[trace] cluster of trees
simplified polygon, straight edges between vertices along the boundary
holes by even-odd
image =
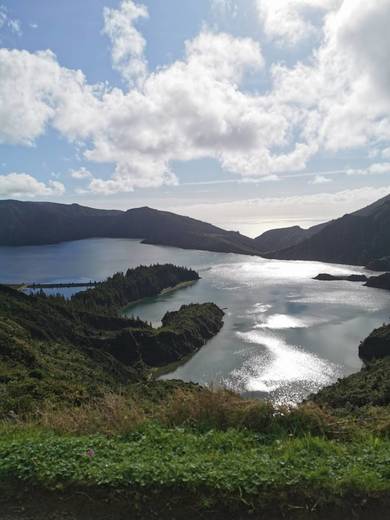
[[[171,264],[157,264],[149,266],[140,266],[136,268],[127,270],[127,273],[116,273],[105,281],[100,283],[94,288],[76,294],[71,298],[72,303],[89,310],[103,309],[106,310],[116,310],[130,303],[146,297],[151,297],[159,295],[162,290],[176,286],[181,283],[195,281],[199,279],[198,273],[191,269],[183,267],[178,267]]]

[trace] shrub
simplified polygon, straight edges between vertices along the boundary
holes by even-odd
[[[122,395],[114,394],[106,394],[102,399],[98,399],[82,405],[78,407],[66,408],[59,410],[48,406],[44,407],[32,421],[45,428],[59,433],[78,434],[89,434],[102,433],[109,436],[116,435],[124,435],[133,431],[145,421],[145,415],[141,406],[133,400],[129,399]]]
[[[336,419],[323,409],[313,403],[306,403],[295,408],[276,407],[267,401],[242,399],[238,394],[224,389],[200,389],[196,392],[178,388],[160,407],[156,412],[157,419],[166,426],[187,426],[202,430],[214,429],[223,430],[230,428],[246,429],[265,434],[286,434],[299,435],[309,433],[316,435],[325,435],[332,436],[340,433],[341,429]]]

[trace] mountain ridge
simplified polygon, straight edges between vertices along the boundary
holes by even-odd
[[[96,209],[76,204],[62,204],[47,202],[29,202],[3,199],[0,203],[0,246],[43,245],[90,238],[125,238],[140,239],[149,244],[164,245],[189,249],[194,249],[243,254],[258,254],[254,240],[237,232],[228,231],[199,220],[165,211],[156,210],[146,206],[125,211]]]
[[[271,248],[262,252],[263,257],[286,260],[303,260],[355,265],[366,265],[373,261],[390,256],[390,235],[388,231],[390,224],[390,194],[381,199],[359,210],[328,222],[313,227],[300,233],[293,228],[285,228],[281,230],[271,230],[259,237],[255,238],[255,242],[260,245],[266,243],[271,245],[276,243],[279,247]]]
[[[6,200],[0,201],[0,246],[43,245],[90,238],[119,238],[140,239],[142,243],[190,249],[258,256],[271,259],[319,261],[333,263],[356,265],[390,265],[390,236],[388,232],[390,225],[390,194],[361,209],[333,220],[304,229],[298,226],[269,230],[253,239],[234,231],[228,231],[203,221],[166,211],[161,211],[145,206],[124,211],[97,209],[75,204]]]

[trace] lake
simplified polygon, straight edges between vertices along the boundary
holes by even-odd
[[[192,286],[151,299],[128,308],[127,312],[158,325],[164,313],[191,302],[214,302],[225,310],[225,324],[221,332],[190,359],[162,378],[174,378],[206,384],[221,384],[253,397],[267,397],[280,404],[296,403],[316,390],[360,369],[361,363],[358,357],[359,342],[389,318],[390,296],[388,292],[364,287],[359,283],[338,281],[322,283],[311,279],[319,273],[344,274],[365,272],[362,268],[310,262],[269,260],[239,255],[186,250],[141,244],[138,240],[114,239],[93,239],[52,245],[21,247],[0,247],[0,282],[7,283],[25,282],[58,283],[101,280],[119,271],[142,264],[169,263],[191,267],[197,270],[202,278]],[[71,295],[72,288],[60,292]]]

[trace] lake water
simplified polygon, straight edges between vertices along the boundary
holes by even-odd
[[[142,244],[136,240],[112,239],[94,239],[53,245],[11,248],[0,247],[0,282],[8,283],[25,282],[83,282],[103,279],[117,271],[144,264],[169,262],[195,268],[203,278],[192,286],[144,302],[128,309],[128,313],[136,315],[157,325],[167,310],[177,310],[183,303],[212,301],[226,310],[223,330],[189,360],[164,378],[174,378],[202,383],[223,384],[244,394],[259,397],[265,396],[278,403],[294,403],[322,387],[360,369],[361,363],[358,357],[358,345],[373,329],[388,320],[390,312],[390,294],[385,291],[363,287],[360,283],[340,282],[320,282],[311,279],[319,273],[346,274],[364,272],[361,268],[310,262],[268,260],[240,255],[183,250]],[[62,291],[70,294],[72,290]]]

